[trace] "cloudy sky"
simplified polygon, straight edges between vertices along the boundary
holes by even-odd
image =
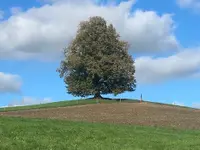
[[[172,103],[195,107],[200,107],[200,94],[198,94],[200,82],[200,36],[199,32],[200,20],[200,0],[170,0],[166,1],[150,0],[123,0],[39,0],[22,0],[18,1],[12,0],[0,1],[0,106],[16,104],[29,104],[73,99],[75,98],[67,94],[64,83],[60,78],[56,70],[62,57],[62,48],[67,46],[70,41],[75,35],[79,22],[85,20],[92,16],[101,16],[105,18],[108,23],[112,23],[120,34],[122,39],[128,41],[131,45],[129,52],[135,60],[136,70],[136,77],[138,85],[136,91],[131,93],[124,93],[119,97],[134,98],[139,98],[142,92],[144,99],[157,102]]]

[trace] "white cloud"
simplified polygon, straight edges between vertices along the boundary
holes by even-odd
[[[176,102],[171,103],[174,105],[183,106],[185,106],[183,103],[175,101]]]
[[[11,102],[8,106],[19,106],[30,105],[41,104],[48,103],[52,102],[52,99],[47,97],[42,99],[38,98],[28,97],[26,96],[21,99],[23,100],[18,101],[20,100],[15,100]]]
[[[192,103],[192,107],[195,108],[200,109],[200,103],[198,102],[196,103]]]
[[[176,0],[178,5],[182,8],[187,8],[196,10],[200,8],[200,1],[198,0]]]
[[[172,51],[178,48],[179,46],[178,42],[176,38],[173,33],[174,27],[175,29],[174,23],[172,19],[172,15],[170,14],[164,14],[163,16],[159,16],[153,11],[144,11],[138,10],[134,12],[133,17],[128,19],[124,25],[122,36],[126,40],[131,44],[132,51],[135,52],[139,52],[143,51],[148,52],[157,52],[161,51],[172,50]]]
[[[20,14],[18,13],[22,12],[22,8],[20,7],[11,7],[10,10],[11,14],[13,15]]]
[[[121,2],[120,5],[112,5],[98,6],[90,1],[76,1],[68,0],[51,4],[47,4],[39,8],[32,8],[25,12],[12,16],[7,20],[3,22],[0,22],[0,59],[28,59],[32,58],[43,59],[50,59],[60,57],[60,52],[70,41],[75,35],[78,25],[80,21],[88,19],[89,17],[98,15],[104,17],[108,22],[112,22],[120,33],[122,38],[129,41],[131,45],[131,52],[157,52],[173,50],[177,49],[180,46],[173,33],[174,27],[174,23],[171,14],[164,14],[160,16],[155,11],[147,11],[137,10],[131,13],[130,14],[130,9],[134,3],[133,0],[126,2]]]
[[[200,71],[200,67],[199,69],[200,63],[200,48],[195,48],[197,49],[186,49],[174,55],[167,57],[151,58],[153,57],[141,57],[136,59],[136,77],[138,82],[141,83],[152,83],[159,82],[171,79],[181,78],[190,77],[199,77]]]
[[[0,93],[16,93],[20,92],[20,90],[22,82],[20,76],[18,75],[11,74],[0,72]]]
[[[4,19],[4,11],[0,10],[0,20]]]

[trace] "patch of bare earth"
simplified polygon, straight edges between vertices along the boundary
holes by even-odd
[[[17,116],[33,118],[43,118],[60,119],[64,119],[76,121],[102,122],[109,123],[129,124],[142,125],[154,126],[171,127],[187,129],[200,129],[200,110],[190,109],[186,108],[182,108],[171,106],[153,104],[145,103],[115,103],[111,104],[94,104],[78,106],[65,107],[55,108],[42,109],[32,110],[17,111],[7,112],[0,112],[0,116]]]

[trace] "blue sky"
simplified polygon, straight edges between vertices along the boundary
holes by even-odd
[[[195,107],[200,107],[200,96],[198,93],[198,87],[200,84],[200,35],[197,28],[200,24],[200,12],[198,6],[199,1],[192,1],[188,4],[183,0],[177,0],[159,1],[155,0],[119,1],[111,1],[117,4],[112,5],[106,1],[96,1],[96,4],[92,1],[83,0],[74,2],[73,0],[50,0],[46,1],[38,0],[22,0],[18,1],[10,0],[0,2],[0,18],[3,18],[0,22],[0,106],[5,106],[11,104],[28,104],[52,101],[68,100],[75,99],[73,96],[67,94],[63,80],[59,76],[56,70],[62,57],[61,52],[62,48],[68,45],[69,41],[75,36],[76,30],[79,22],[88,19],[89,16],[96,15],[103,16],[109,23],[113,23],[117,30],[120,34],[122,39],[127,40],[131,45],[129,52],[133,55],[136,63],[136,78],[138,82],[137,88],[135,92],[121,94],[117,97],[130,98],[139,98],[142,92],[144,99],[156,102],[171,103]]]

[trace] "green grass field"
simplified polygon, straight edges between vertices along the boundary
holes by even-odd
[[[181,130],[147,127],[132,126],[126,125],[103,124],[97,123],[75,122],[64,121],[58,120],[36,119],[8,118],[10,117],[0,117],[0,149],[3,150],[200,150],[200,131],[196,131],[188,130],[187,131]]]

